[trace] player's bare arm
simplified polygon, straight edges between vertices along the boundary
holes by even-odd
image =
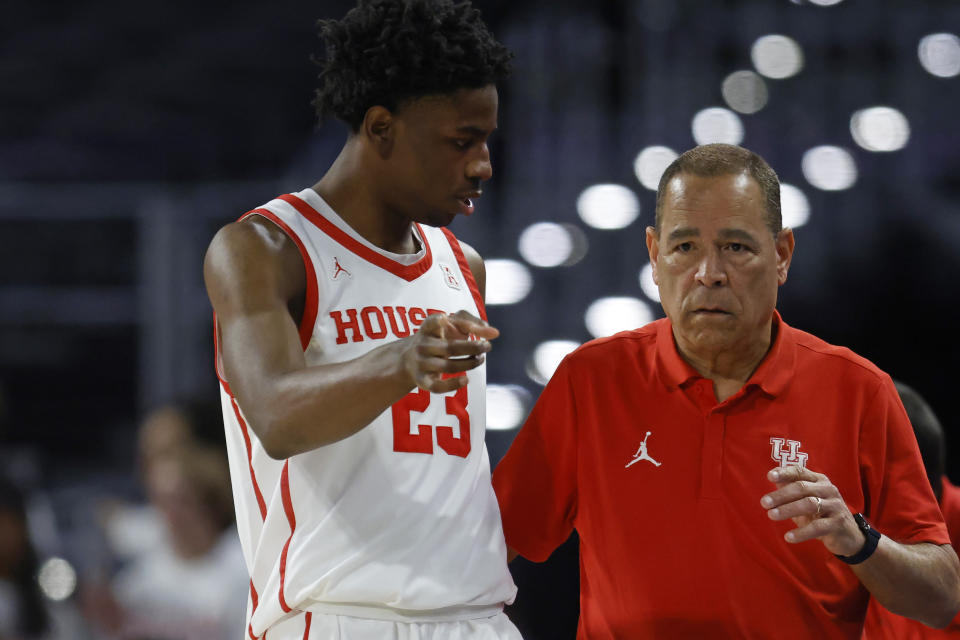
[[[268,454],[280,460],[351,436],[416,386],[438,393],[452,391],[466,383],[462,376],[444,379],[443,374],[460,373],[480,365],[498,331],[465,312],[427,317],[417,334],[382,346],[356,359],[342,363],[308,367],[300,344],[298,328],[306,285],[303,261],[296,246],[280,229],[267,220],[255,216],[226,226],[215,236],[205,257],[204,272],[207,290],[218,319],[222,362],[227,381]],[[479,340],[466,339],[472,334]]]
[[[485,299],[485,265],[483,259],[473,247],[461,241],[460,245],[478,287],[481,297]]]
[[[874,552],[868,559],[850,567],[863,584],[882,605],[893,612],[938,628],[946,626],[960,609],[960,562],[951,546],[927,543],[901,544],[882,535]],[[854,556],[864,545],[864,537],[839,491],[825,475],[795,466],[770,470],[767,478],[779,488],[760,499],[771,519],[777,521],[792,519],[798,526],[784,535],[791,544],[819,539],[831,553],[842,556]]]

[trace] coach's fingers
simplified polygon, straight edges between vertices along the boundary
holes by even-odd
[[[768,472],[767,477],[769,481],[779,484],[798,481],[815,482],[823,478],[822,474],[815,473],[804,467],[802,468],[795,465],[789,465],[785,467],[775,467]]]
[[[839,525],[838,519],[832,518],[815,518],[803,525],[785,533],[784,538],[787,542],[794,543],[798,543],[816,539],[822,539],[829,536],[835,532]]]
[[[805,517],[812,518],[823,518],[837,512],[838,502],[842,507],[842,500],[825,498],[818,496],[809,495],[793,501],[787,502],[775,507],[768,509],[767,514],[770,519],[776,521]]]
[[[768,509],[774,508],[807,498],[820,498],[822,511],[822,500],[841,498],[839,491],[832,483],[826,475],[795,467],[775,468],[768,473],[768,479],[776,483],[777,489],[764,495],[761,499],[761,505]]]

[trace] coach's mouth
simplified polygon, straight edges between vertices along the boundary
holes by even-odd
[[[725,316],[732,315],[731,313],[723,309],[719,308],[700,308],[693,311],[695,315],[711,317],[712,316]]]

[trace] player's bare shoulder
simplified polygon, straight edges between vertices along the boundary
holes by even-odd
[[[483,260],[479,253],[470,245],[458,239],[459,243],[476,282],[481,295],[485,298],[485,265]]]
[[[221,314],[253,304],[263,297],[286,302],[302,297],[306,287],[304,264],[298,248],[290,237],[274,223],[260,216],[254,215],[226,225],[219,230],[208,247],[204,261],[204,277],[208,293],[216,311]]]

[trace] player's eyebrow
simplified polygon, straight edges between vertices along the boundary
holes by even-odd
[[[493,133],[496,129],[496,126],[494,129],[490,130],[471,125],[464,125],[457,128],[457,132],[462,133],[466,133],[471,135],[480,137],[487,136]]]

